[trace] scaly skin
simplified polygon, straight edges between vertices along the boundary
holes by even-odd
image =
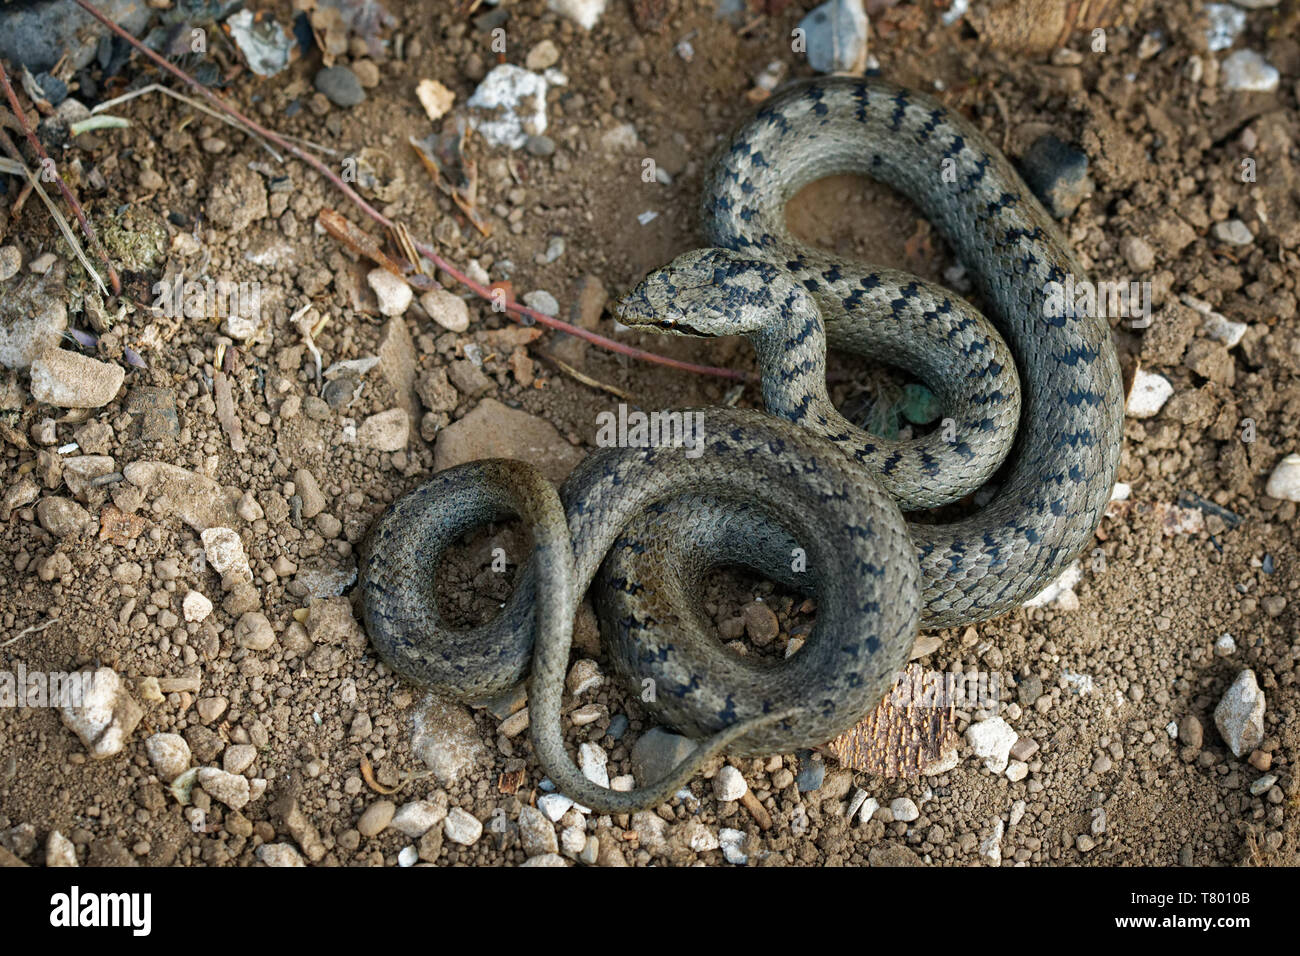
[[[364,553],[361,580],[366,627],[383,658],[408,678],[469,699],[506,688],[527,673],[534,636],[530,697],[532,735],[542,766],[565,794],[601,812],[623,812],[663,802],[715,753],[783,752],[823,742],[851,726],[880,701],[906,657],[917,626],[949,626],[1005,613],[1045,586],[1087,545],[1111,493],[1119,457],[1122,399],[1117,358],[1104,320],[1045,316],[1045,283],[1084,276],[1049,219],[1011,168],[969,123],[929,98],[874,79],[821,79],[775,95],[724,147],[705,190],[705,232],[718,250],[689,254],[647,279],[624,304],[624,322],[690,334],[748,334],[758,351],[770,413],[704,409],[705,454],[689,460],[682,449],[604,449],[589,457],[564,484],[558,499],[530,465],[475,462],[439,474],[380,518]],[[574,610],[609,553],[595,596],[614,664],[638,689],[647,677],[657,693],[646,705],[661,721],[705,739],[698,751],[661,780],[624,794],[598,787],[581,774],[563,747],[560,708]],[[805,183],[836,172],[862,172],[897,188],[920,206],[969,269],[1006,344],[955,296],[900,274],[845,262],[791,241],[783,221],[784,202]],[[958,440],[889,445],[851,429],[825,399],[822,317],[830,345],[863,350],[913,371],[937,389],[958,425]],[[706,615],[691,598],[703,569],[738,563],[818,596],[818,621],[803,650],[779,665],[753,664],[722,652]],[[439,624],[430,581],[444,548],[462,532],[513,511],[533,525],[537,551],[501,616],[478,629],[452,633]],[[912,508],[955,499],[986,480],[1006,453],[1006,421],[1021,421],[995,495],[977,514],[948,524],[907,524],[877,484],[877,475]],[[1014,356],[1022,395],[1017,409],[1008,355]],[[806,570],[791,558],[797,545],[807,549]]]

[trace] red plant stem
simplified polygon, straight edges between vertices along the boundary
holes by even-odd
[[[143,45],[125,30],[106,17],[86,0],[74,0],[77,4],[163,69],[185,82],[217,108],[242,123],[245,127],[277,145],[321,174],[375,222],[391,229],[395,224],[373,207],[324,163],[292,142],[245,116],[185,72]],[[685,362],[618,342],[508,299],[504,304],[507,312],[518,321],[525,316],[544,326],[571,334],[610,351],[633,358],[693,373],[740,381],[748,381],[753,377],[741,371]],[[486,301],[494,299],[491,290],[474,281],[444,259],[430,245],[412,240],[419,253]]]
[[[57,167],[50,158],[29,124],[14,91],[2,62],[0,62],[0,81],[11,108],[29,143],[40,159],[52,169],[58,186],[65,200],[73,212],[93,249],[100,258],[107,270],[109,279],[115,295],[121,294],[121,281],[106,251],[100,242],[93,227],[86,217],[81,206],[75,198],[59,173]]]

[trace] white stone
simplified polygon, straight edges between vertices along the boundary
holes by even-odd
[[[257,756],[257,748],[250,744],[232,744],[226,748],[222,755],[222,766],[225,771],[232,774],[243,774],[253,765]]]
[[[727,802],[741,799],[749,789],[741,771],[732,766],[726,764],[715,775],[712,782],[713,790],[716,798],[721,802]]]
[[[490,145],[518,149],[523,147],[529,136],[543,134],[547,127],[546,97],[548,84],[542,76],[512,64],[500,64],[490,71],[467,102],[471,123]]]
[[[1082,568],[1080,562],[1076,560],[1070,565],[1051,583],[1035,596],[1024,602],[1024,607],[1046,607],[1054,604],[1063,605],[1068,609],[1071,603],[1077,609],[1077,596],[1072,603],[1065,595],[1074,596],[1073,588],[1082,579]]]
[[[1010,811],[1009,818],[1010,825],[1014,827],[1019,824],[1024,817],[1027,811],[1027,805],[1025,800],[1018,800],[1013,803]]]
[[[537,806],[552,822],[558,822],[570,808],[574,806],[573,800],[559,793],[551,793],[538,797]]]
[[[47,867],[74,867],[78,866],[75,848],[71,841],[57,830],[52,830],[47,838],[45,862]]]
[[[417,98],[431,121],[437,121],[445,115],[454,103],[455,93],[437,81],[429,79],[423,79],[417,84],[416,91]]]
[[[445,289],[435,289],[422,294],[420,298],[420,305],[433,321],[447,330],[458,333],[466,331],[469,325],[469,310],[465,300]]]
[[[119,676],[110,668],[102,667],[92,673],[80,672],[69,677],[63,690],[71,694],[78,706],[61,706],[61,718],[63,723],[77,734],[94,759],[105,759],[121,752],[129,736],[143,716],[143,711],[126,690]]]
[[[603,14],[607,4],[607,0],[549,0],[548,5],[550,10],[572,20],[586,30],[592,30]]]
[[[1157,414],[1172,395],[1174,390],[1172,385],[1164,376],[1139,370],[1136,374],[1129,397],[1126,411],[1129,416],[1140,419],[1150,418]]]
[[[1275,468],[1266,485],[1265,494],[1272,498],[1287,501],[1300,502],[1300,454],[1290,453]]]
[[[419,860],[418,849],[414,846],[409,845],[400,850],[398,856],[398,862],[399,866],[405,868],[413,866]]]
[[[868,18],[861,0],[829,0],[807,14],[798,25],[806,44],[807,61],[814,70],[824,73],[841,72],[860,72],[865,63],[868,46]]]
[[[1018,760],[1010,760],[1007,768],[1005,772],[1006,777],[1012,782],[1018,782],[1026,778],[1029,772],[1029,768],[1026,762]]]
[[[610,785],[607,766],[607,756],[601,747],[593,743],[582,743],[579,749],[579,765],[586,778],[601,787],[608,788]]]
[[[976,757],[983,759],[986,769],[991,773],[999,775],[1005,772],[1008,766],[1010,750],[1020,736],[1001,716],[971,724],[965,735]]]
[[[124,368],[114,363],[102,362],[65,349],[50,348],[30,364],[31,393],[37,401],[64,408],[98,408],[113,400],[124,380]]]
[[[1236,757],[1241,757],[1253,751],[1263,740],[1266,699],[1256,680],[1256,676],[1252,670],[1247,669],[1240,672],[1217,706],[1214,715],[1216,727]]]
[[[424,800],[408,802],[398,809],[391,821],[390,826],[410,837],[417,838],[422,836],[429,830],[444,820],[448,811],[445,802],[439,804]]]
[[[209,616],[213,609],[213,602],[198,591],[190,590],[185,596],[182,602],[183,615],[186,622],[196,623],[201,622]]]
[[[559,846],[562,853],[567,856],[574,858],[581,854],[586,844],[586,835],[585,828],[576,825],[564,828],[560,835]]]
[[[409,441],[410,427],[410,418],[402,408],[394,408],[370,416],[364,420],[357,430],[357,442],[364,447],[383,452],[392,452],[404,449]]]
[[[213,527],[205,530],[200,535],[207,560],[214,570],[224,578],[233,574],[239,581],[252,582],[252,572],[239,534],[231,528],[223,527]]]
[[[858,812],[858,819],[861,824],[867,824],[873,819],[876,813],[880,808],[880,804],[877,798],[868,798],[861,805]]]
[[[191,752],[187,742],[181,735],[170,733],[155,733],[145,740],[146,753],[159,778],[168,784],[190,767]]]
[[[444,832],[446,837],[456,843],[467,846],[473,845],[480,837],[482,833],[482,824],[477,818],[461,808],[457,807],[450,810],[444,822]]]
[[[1272,92],[1277,89],[1280,78],[1279,71],[1254,50],[1242,49],[1232,53],[1222,62],[1221,73],[1223,89],[1231,91]]]
[[[404,280],[383,268],[374,268],[367,275],[367,281],[377,298],[380,312],[386,316],[399,316],[405,313],[413,298],[412,289]]]
[[[1224,657],[1229,656],[1237,651],[1237,645],[1233,636],[1229,633],[1223,633],[1216,641],[1214,647],[1216,654]]]
[[[1204,7],[1208,22],[1206,32],[1207,48],[1212,52],[1223,50],[1231,46],[1246,24],[1246,13],[1234,5],[1223,3],[1208,3]]]
[[[1005,830],[1004,822],[1000,818],[995,822],[993,833],[979,845],[979,854],[991,865],[1000,865],[1002,859],[1001,848],[1001,843]]]
[[[919,810],[914,801],[908,798],[896,798],[891,802],[890,809],[895,821],[912,822],[919,818]]]
[[[249,779],[241,775],[231,773],[215,768],[205,767],[199,769],[197,776],[198,783],[208,795],[234,810],[242,809],[250,800],[251,795]]]
[[[742,848],[745,838],[745,832],[730,828],[722,828],[719,833],[719,843],[725,859],[730,863],[737,865],[746,865],[749,859]]]
[[[259,861],[269,867],[305,867],[306,863],[296,848],[288,843],[265,844],[257,849],[256,854]]]

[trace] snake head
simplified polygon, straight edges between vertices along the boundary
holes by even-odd
[[[714,248],[695,250],[679,256],[667,265],[651,273],[626,296],[615,310],[619,320],[626,325],[645,331],[707,337],[747,334],[760,331],[776,321],[776,312],[788,306],[791,297],[804,294],[789,274],[771,263],[749,258],[728,250]]]

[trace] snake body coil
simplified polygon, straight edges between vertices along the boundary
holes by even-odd
[[[756,346],[768,413],[703,409],[704,454],[692,460],[680,448],[604,449],[587,458],[557,494],[529,465],[479,461],[440,473],[380,517],[362,558],[361,581],[366,629],[385,660],[410,679],[473,699],[506,688],[531,671],[530,721],[540,762],[564,793],[595,810],[622,812],[669,799],[703,760],[721,751],[770,754],[823,742],[852,725],[880,701],[907,654],[916,626],[947,627],[1004,613],[1039,591],[1087,546],[1112,490],[1119,457],[1123,406],[1117,357],[1104,319],[1049,314],[1044,301],[1048,283],[1084,277],[1051,221],[1008,164],[968,122],[929,98],[874,79],[824,79],[789,88],[773,98],[726,143],[705,187],[705,233],[717,248],[688,254],[646,279],[622,304],[622,321],[650,330],[699,335],[746,334]],[[616,667],[638,690],[648,678],[656,692],[648,706],[660,720],[705,741],[664,780],[622,794],[597,786],[578,772],[563,747],[560,706],[575,606],[592,580],[602,632]],[[991,314],[992,324],[953,294],[904,274],[851,263],[793,241],[784,226],[784,204],[803,184],[841,171],[863,173],[896,188],[920,206],[966,266]],[[742,565],[818,596],[818,619],[804,649],[780,665],[744,660],[723,650],[692,593],[703,570],[723,564]],[[431,581],[441,554],[458,535],[513,512],[533,526],[536,552],[501,615],[481,628],[453,633],[438,622]],[[884,359],[921,377],[941,397],[954,428],[908,443],[890,443],[858,431],[835,412],[824,389],[826,343]],[[974,515],[947,524],[904,522],[892,497],[910,511],[956,500],[988,481],[1006,459],[991,500]]]

